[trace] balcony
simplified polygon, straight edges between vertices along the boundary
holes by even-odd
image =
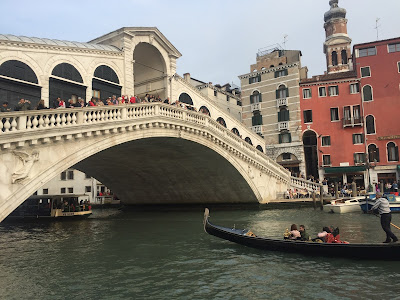
[[[282,122],[278,122],[278,129],[279,131],[288,130],[289,128],[289,121],[284,121]]]
[[[346,118],[342,119],[343,124],[343,128],[349,127],[362,126],[363,124],[363,118],[361,117],[353,118],[353,117],[351,118]]]
[[[261,107],[260,103],[255,103],[251,104],[251,112],[258,111],[262,110],[261,109]]]
[[[277,106],[278,108],[282,106],[288,106],[288,102],[287,98],[279,98],[281,99],[277,99]]]
[[[258,125],[256,126],[252,126],[252,130],[257,134],[261,134],[262,132],[262,125]]]

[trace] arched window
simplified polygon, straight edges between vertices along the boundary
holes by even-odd
[[[115,71],[111,68],[105,65],[100,65],[102,66],[97,67],[94,73],[94,76],[100,79],[103,79],[114,83],[119,84],[119,79]]]
[[[254,91],[250,97],[250,102],[251,104],[256,103],[262,102],[262,98],[261,94],[257,91]]]
[[[346,50],[342,50],[341,53],[342,64],[345,65],[343,64],[348,64],[347,52]]]
[[[375,128],[375,120],[374,116],[370,115],[366,117],[366,126],[367,134],[374,134],[376,133]]]
[[[388,162],[395,161],[399,161],[399,155],[398,146],[396,146],[394,142],[389,142],[387,145],[387,152]]]
[[[263,153],[263,149],[262,146],[259,145],[255,148],[257,149],[261,152]]]
[[[334,51],[332,53],[332,64],[333,66],[337,66],[338,64],[338,60],[337,53],[338,52]]]
[[[277,99],[281,99],[289,97],[289,93],[288,89],[285,85],[281,84],[283,85],[280,85],[276,91],[276,97]]]
[[[220,116],[217,120],[218,123],[225,127],[227,127],[226,124],[225,120],[221,117]]]
[[[278,113],[278,122],[282,122],[289,121],[290,119],[289,110],[288,110],[285,108],[281,108],[279,112]]]
[[[122,88],[119,84],[119,79],[117,75],[113,69],[105,65],[101,65],[96,68],[92,82],[93,97],[99,99],[105,99],[114,95],[118,97],[121,96],[121,88]]]
[[[363,96],[363,101],[371,101],[373,100],[372,87],[369,85],[365,85],[367,86],[364,86],[362,90]]]
[[[380,161],[379,156],[379,148],[375,147],[377,146],[373,144],[370,144],[368,147],[368,153],[369,161],[370,163],[374,162],[378,162]]]
[[[179,102],[185,103],[191,105],[193,105],[193,102],[191,97],[186,93],[182,93],[179,97]]]
[[[11,78],[33,83],[38,84],[38,80],[36,75],[34,71],[26,64],[22,62],[15,60],[11,60],[4,62],[0,67],[0,75],[2,75]]]
[[[199,112],[203,113],[209,116],[211,116],[209,110],[206,106],[201,106],[199,110]]]
[[[253,145],[251,140],[248,136],[247,138],[246,136],[245,141],[251,145]]]
[[[240,133],[237,128],[232,128],[231,132],[232,130],[232,134],[233,133],[238,136],[240,137]]]
[[[81,75],[77,69],[72,65],[67,63],[61,63],[54,68],[52,72],[52,75],[69,80],[80,83],[84,83]]]
[[[274,65],[270,65],[270,68],[274,68]]]
[[[50,77],[49,86],[49,95],[50,107],[56,108],[58,104],[56,100],[59,97],[67,102],[70,98],[75,102],[79,97],[85,100],[86,96],[86,86],[83,85],[83,80],[81,75],[77,69],[72,65],[68,63],[61,63],[54,68],[52,72],[53,77]]]

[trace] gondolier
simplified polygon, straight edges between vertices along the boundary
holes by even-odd
[[[376,200],[375,204],[371,207],[371,211],[378,210],[380,216],[382,229],[385,231],[386,235],[386,239],[383,243],[397,242],[398,238],[394,235],[390,228],[391,224],[391,213],[390,206],[388,200],[382,197],[382,193],[377,191],[376,196]]]

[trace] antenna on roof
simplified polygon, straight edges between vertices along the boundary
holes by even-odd
[[[288,41],[287,37],[288,39],[288,35],[286,34],[284,35],[284,39],[283,43],[284,47],[283,46],[284,50],[286,50],[286,42]]]
[[[382,25],[379,24],[380,18],[376,18],[376,27],[375,28],[377,32],[377,40],[379,40],[379,27]]]

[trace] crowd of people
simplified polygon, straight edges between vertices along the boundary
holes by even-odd
[[[126,95],[119,97],[113,95],[104,100],[98,98],[92,97],[89,101],[85,101],[83,98],[79,97],[75,100],[71,99],[67,101],[59,97],[51,102],[49,107],[46,107],[43,99],[39,101],[35,106],[28,99],[21,98],[17,104],[12,109],[7,101],[3,101],[0,112],[21,111],[66,108],[78,108],[85,107],[118,105],[142,103],[160,102],[187,109],[193,111],[198,111],[197,108],[189,104],[178,101],[180,100],[171,101],[169,97],[163,100],[158,96],[147,94],[143,97],[138,97],[137,95],[129,97]],[[208,109],[202,108],[201,107],[200,112],[209,115]]]

